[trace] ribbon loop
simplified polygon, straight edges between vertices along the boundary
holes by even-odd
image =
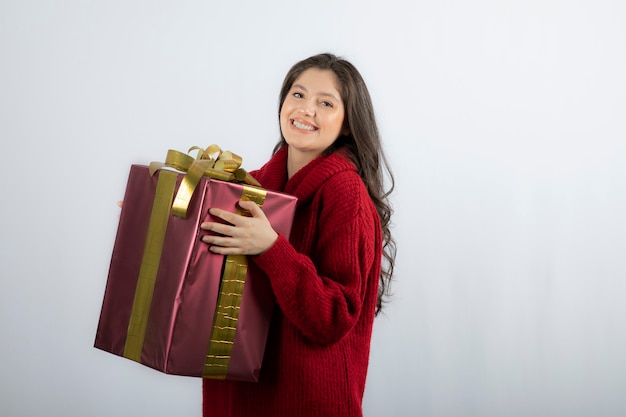
[[[174,150],[168,150],[165,162],[150,162],[149,171],[151,175],[164,168],[171,168],[186,173],[177,192],[172,205],[172,215],[182,218],[186,218],[189,205],[194,192],[202,176],[224,181],[244,183],[252,186],[261,187],[260,183],[245,171],[241,166],[243,159],[238,155],[230,151],[223,151],[216,143],[204,148],[194,146],[190,147],[187,154]],[[196,159],[188,154],[194,151],[198,151]]]

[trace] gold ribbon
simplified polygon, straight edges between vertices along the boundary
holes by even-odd
[[[208,177],[224,181],[244,183],[260,187],[259,183],[241,167],[242,159],[241,157],[229,151],[222,151],[218,145],[212,144],[205,149],[195,146],[191,147],[188,152],[198,150],[198,156],[194,159],[190,155],[169,149],[165,162],[152,162],[149,167],[151,175],[165,167],[169,167],[186,172],[172,205],[172,215],[182,218],[186,218],[187,210],[196,187],[202,177]]]
[[[261,185],[241,167],[242,158],[231,152],[224,152],[216,145],[211,145],[205,149],[193,146],[189,151],[199,150],[197,158],[174,150],[169,150],[164,163],[152,162],[149,168],[150,176],[160,170],[147,233],[128,329],[123,356],[140,363],[150,309],[171,207],[172,214],[178,217],[185,218],[191,198],[201,178],[205,176],[220,180],[241,182],[255,186],[244,185],[241,199],[254,201],[261,207],[266,195],[265,189],[257,188]],[[240,255],[228,255],[225,260],[214,321],[203,374],[207,378],[225,379],[229,364],[247,270],[247,257]],[[161,169],[167,167],[186,173],[174,198],[178,173]],[[237,213],[243,215],[250,214],[238,207]]]
[[[203,378],[220,379],[226,379],[237,327],[242,295],[245,284],[247,269],[247,258],[243,255],[228,255],[225,260],[211,335],[203,373]],[[253,201],[262,208],[266,195],[266,191],[262,189],[244,186],[241,199]],[[250,216],[250,213],[238,207],[237,214]]]
[[[143,346],[148,320],[149,311],[157,276],[169,215],[170,207],[178,174],[168,171],[164,171],[159,175],[144,248],[128,329],[123,356],[136,361],[140,362],[141,353]]]

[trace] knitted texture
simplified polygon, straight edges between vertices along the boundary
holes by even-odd
[[[271,325],[259,383],[203,380],[203,415],[215,417],[265,417],[362,416],[361,407],[366,378],[382,254],[382,237],[378,214],[354,165],[340,153],[319,157],[300,170],[288,182],[286,165],[287,151],[286,146],[258,171],[253,173],[265,188],[291,194],[299,198],[289,242],[281,234],[273,246],[262,255],[250,257],[252,262],[270,281],[277,303]]]

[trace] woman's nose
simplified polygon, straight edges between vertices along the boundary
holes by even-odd
[[[313,104],[309,101],[305,101],[300,104],[298,111],[304,115],[308,116],[312,116],[315,115],[315,109]]]

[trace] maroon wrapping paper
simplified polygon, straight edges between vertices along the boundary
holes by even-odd
[[[165,373],[190,376],[202,376],[216,305],[224,256],[212,253],[200,239],[204,232],[199,229],[199,224],[206,220],[219,221],[208,214],[208,209],[213,207],[235,212],[242,190],[243,185],[202,178],[191,200],[186,220],[170,215],[156,280],[141,357],[141,363]],[[95,343],[95,347],[123,357],[128,328],[158,176],[150,176],[147,166],[132,165],[129,177],[109,271]],[[274,300],[267,277],[249,263],[241,304],[237,329],[226,379],[252,381],[257,381],[264,353]],[[276,232],[289,237],[296,201],[295,197],[268,191],[262,208]],[[179,174],[178,185],[184,175]]]

